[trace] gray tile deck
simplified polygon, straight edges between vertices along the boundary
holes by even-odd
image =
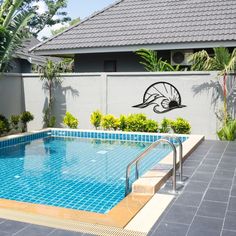
[[[148,235],[151,236],[236,236],[236,142],[207,141],[202,143],[184,164],[184,175],[187,180],[184,187],[176,197],[160,218],[155,224]],[[89,234],[86,234],[68,231],[33,225],[9,220],[0,219],[0,236],[85,236]]]
[[[154,236],[158,235],[165,236],[177,235],[186,236],[236,236],[236,142],[227,142],[213,141],[205,140],[188,159],[184,164],[184,176],[188,177],[184,187],[178,195],[174,199],[170,207],[163,213],[162,217],[158,220],[149,233],[148,236]],[[179,215],[175,212],[179,206],[185,206],[185,208],[190,205],[193,207],[197,208],[193,216],[188,214],[179,219],[190,218],[186,221],[174,219],[175,225],[168,225],[167,221]],[[192,175],[189,170],[191,167]],[[183,210],[182,214],[186,214]]]

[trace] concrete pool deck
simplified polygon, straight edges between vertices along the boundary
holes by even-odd
[[[202,143],[189,157],[184,164],[184,175],[187,179],[184,189],[180,190],[180,194],[172,199],[170,205],[164,212],[161,217],[154,225],[149,232],[150,236],[158,235],[165,236],[170,235],[181,236],[204,235],[209,236],[214,235],[231,236],[236,234],[236,178],[235,174],[236,164],[236,142],[207,141]],[[0,236],[21,235],[56,235],[60,236],[89,235],[84,233],[66,231],[19,222],[6,220],[0,220]],[[110,231],[99,235],[119,235]],[[165,187],[158,192],[158,195],[166,194]],[[146,235],[147,233],[141,234],[137,233],[137,235]],[[152,206],[153,213],[156,209]],[[128,235],[128,233],[123,232],[123,235]],[[168,183],[166,188],[168,190]],[[4,217],[2,214],[0,217]]]

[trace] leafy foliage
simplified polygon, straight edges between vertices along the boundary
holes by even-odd
[[[165,118],[161,121],[159,131],[161,133],[169,133],[171,128],[171,120],[170,120],[166,118]]]
[[[223,96],[224,103],[223,120],[224,125],[226,125],[226,122],[228,118],[228,102],[227,100],[229,96],[227,95],[229,91],[228,92],[227,83],[227,75],[232,72],[235,72],[236,68],[236,48],[234,49],[232,53],[231,54],[227,48],[220,47],[218,48],[214,48],[214,54],[215,55],[211,56],[204,50],[194,53],[189,59],[192,64],[191,70],[196,70],[203,71],[201,70],[210,71],[220,71],[218,75],[223,76],[223,82],[221,86],[221,88]]]
[[[7,118],[5,116],[1,115],[0,116],[0,135],[4,134],[5,133],[9,132],[10,128],[10,125]]]
[[[102,113],[98,110],[95,111],[91,114],[90,119],[91,124],[96,128],[94,129],[98,129],[99,126],[100,128],[102,117],[103,117]]]
[[[54,36],[60,33],[61,33],[70,27],[75,25],[79,23],[81,21],[80,18],[76,18],[70,21],[68,26],[63,26],[60,28],[55,30],[51,30],[52,35]]]
[[[214,54],[215,55],[211,56],[204,50],[194,53],[189,59],[189,60],[192,64],[191,70],[204,71],[220,71],[220,74],[223,75],[227,73],[235,71],[236,65],[236,50],[235,48],[231,54],[227,48],[220,47],[218,48],[214,48]]]
[[[44,111],[44,125],[47,127],[54,127],[55,123],[56,123],[56,119],[53,115],[53,109],[54,97],[53,93],[56,87],[62,83],[60,73],[62,70],[61,64],[59,63],[55,63],[49,60],[47,60],[47,62],[44,67],[40,67],[39,69],[39,73],[41,73],[40,79],[44,82],[44,87],[47,91],[48,90],[49,95],[49,99],[48,106]]]
[[[11,125],[14,130],[18,130],[19,129],[20,117],[21,119],[20,115],[11,115],[10,118],[10,123]]]
[[[120,123],[119,119],[114,116],[114,115],[109,114],[104,116],[103,117],[101,122],[101,126],[106,130],[117,130],[119,127]]]
[[[28,111],[23,112],[20,116],[20,119],[22,123],[22,132],[26,132],[27,130],[27,123],[33,120],[34,118],[34,116]]]
[[[229,141],[233,141],[236,140],[236,120],[230,120],[232,119],[228,120],[224,126],[217,132],[217,134],[220,140],[227,141],[225,140]]]
[[[135,53],[142,58],[142,62],[141,60],[140,64],[144,65],[145,70],[151,72],[155,72],[160,71],[158,72],[171,71],[179,71],[180,69],[179,65],[175,66],[173,66],[166,61],[163,61],[162,58],[159,58],[158,60],[157,52],[149,49],[144,49],[144,48],[136,51]]]
[[[63,120],[63,123],[70,128],[75,129],[77,129],[79,123],[78,119],[73,116],[70,112],[66,112],[66,114]]]
[[[179,119],[178,117],[175,121],[171,121],[171,128],[173,129],[174,133],[179,134],[189,134],[191,130],[191,126],[188,121],[184,119],[179,117]]]
[[[0,56],[0,72],[7,72],[10,68],[10,62],[14,53],[17,49],[21,47],[23,41],[30,36],[29,32],[27,28],[27,25],[32,18],[34,14],[32,10],[26,10],[22,7],[25,1],[21,0],[4,0],[0,7],[0,21],[1,25],[0,34],[1,39]]]

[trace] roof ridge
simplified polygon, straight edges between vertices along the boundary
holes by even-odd
[[[102,9],[98,11],[95,12],[78,23],[74,25],[69,27],[63,31],[48,39],[40,43],[33,47],[28,50],[30,52],[41,46],[46,43],[57,37],[74,28],[93,18],[98,15],[111,8],[119,4],[124,1],[126,0],[116,0],[114,3],[110,4]]]

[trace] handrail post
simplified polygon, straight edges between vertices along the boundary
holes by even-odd
[[[177,159],[176,157],[177,155],[175,146],[172,144],[173,146],[172,145],[173,153],[173,165],[172,180],[172,189],[171,193],[175,194],[177,193],[176,190],[176,159]]]
[[[168,139],[174,138],[179,144],[179,183],[183,184],[183,160],[182,162],[183,154],[183,147],[181,139],[177,136],[173,135],[174,136],[170,135],[167,135],[162,138],[170,138]]]

